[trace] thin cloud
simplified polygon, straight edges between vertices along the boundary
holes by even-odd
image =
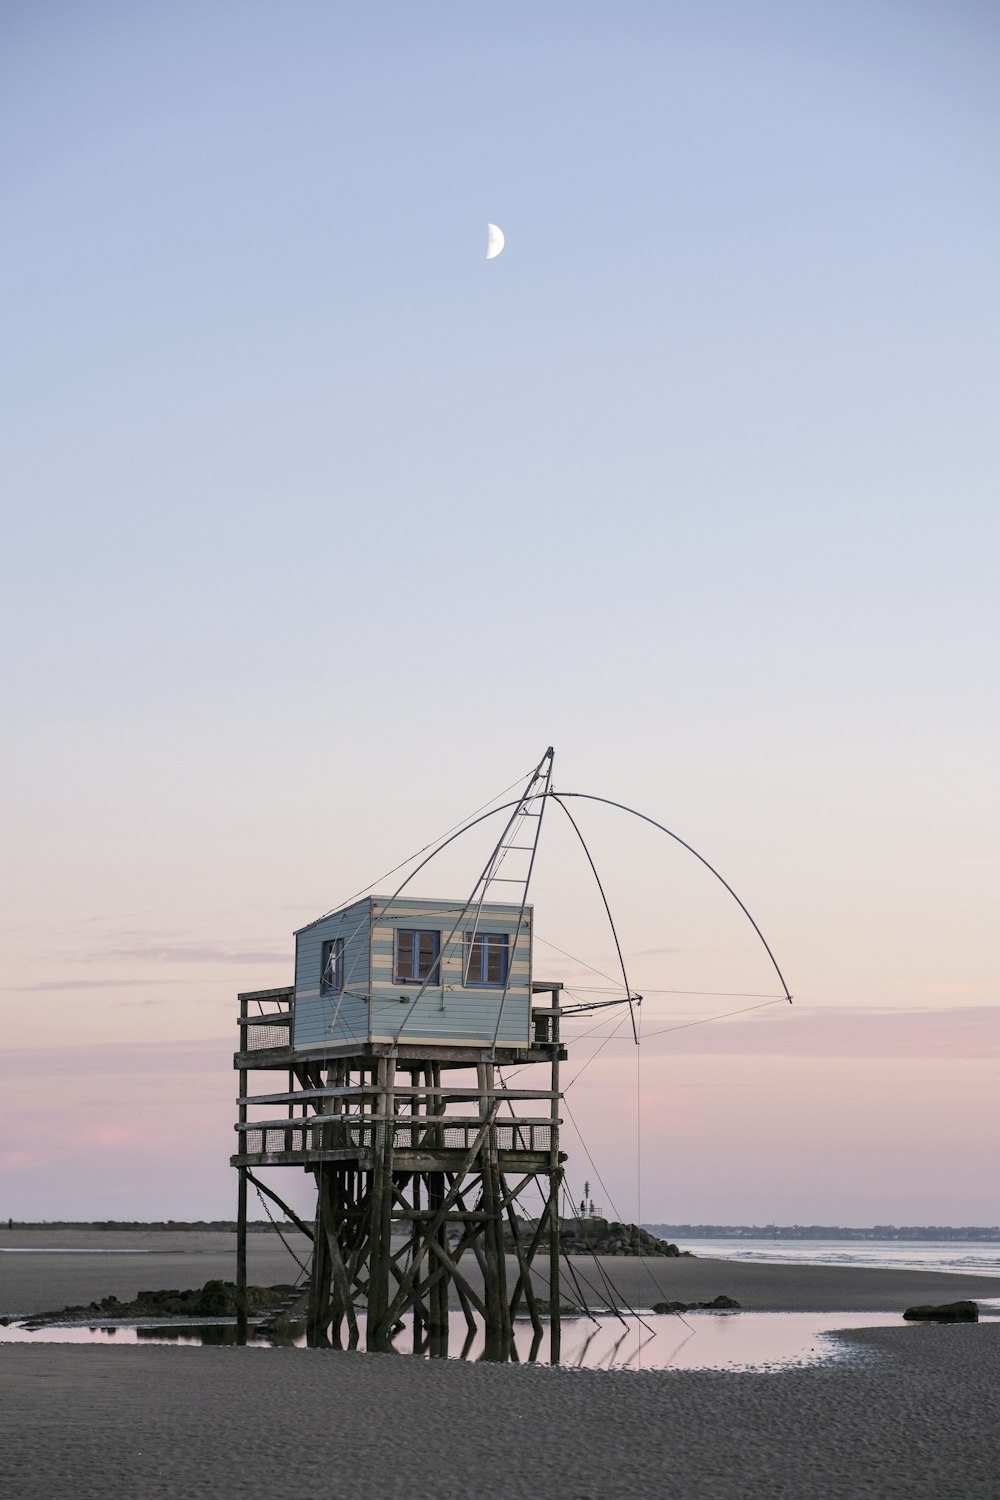
[[[181,979],[131,980],[106,980],[64,979],[34,982],[30,984],[10,987],[13,992],[23,993],[53,991],[104,990],[121,988],[134,989],[154,986],[175,986],[183,983]]]
[[[647,1017],[643,1030],[643,1048],[647,1055],[755,1055],[833,1059],[982,1059],[1000,1055],[1000,1006],[907,1011],[825,1007],[809,1009],[775,1004],[742,1018],[709,1022],[664,1021],[662,1025]]]
[[[222,1038],[68,1045],[14,1047],[0,1052],[0,1078],[23,1081],[33,1076],[52,1076],[109,1077],[117,1080],[130,1076],[153,1076],[167,1080],[198,1074],[213,1074],[231,1080],[234,1036]]]
[[[164,942],[109,949],[91,954],[88,961],[161,963],[168,964],[223,964],[227,965],[282,964],[291,967],[290,950],[274,951],[235,948],[219,945],[181,941],[176,943]]]
[[[105,922],[128,920],[133,918],[152,915],[154,909],[149,908],[123,913],[93,915],[80,919],[80,925],[90,925]]]
[[[205,1007],[205,1001],[201,998],[178,999],[177,997],[149,997],[141,999],[122,1000],[109,1002],[108,1009],[130,1008],[168,1007],[173,1011],[179,1007],[197,1005],[202,1011]],[[179,985],[183,981],[170,981]]]

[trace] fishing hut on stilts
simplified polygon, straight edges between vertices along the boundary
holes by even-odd
[[[676,833],[645,814],[603,796],[552,789],[553,750],[549,747],[517,798],[474,816],[441,840],[389,897],[363,894],[296,933],[295,982],[288,987],[240,994],[238,1151],[231,1159],[239,1174],[237,1277],[240,1338],[247,1334],[247,1205],[249,1185],[278,1206],[312,1243],[307,1276],[294,1296],[305,1311],[309,1343],[385,1350],[408,1319],[415,1352],[449,1353],[449,1310],[458,1304],[472,1339],[482,1331],[487,1359],[515,1359],[513,1320],[526,1314],[534,1327],[533,1359],[548,1321],[550,1361],[560,1360],[560,1076],[565,1050],[559,1022],[569,1016],[613,1006],[628,1006],[633,1041],[639,1045],[636,1009],[643,998],[633,992],[607,897],[586,841],[567,804],[577,798],[618,809],[653,827],[689,852],[723,885],[757,933],[782,988],[767,1004],[792,1000],[776,959],[751,913],[716,868]],[[561,983],[534,978],[533,913],[528,896],[545,810],[552,801],[569,820],[594,876],[620,965],[623,994],[614,1000],[564,1004]],[[502,814],[503,830],[466,900],[420,900],[403,892],[435,856],[479,824]],[[305,1223],[256,1171],[277,1166],[305,1170],[315,1185],[315,1214]],[[530,1199],[538,1216],[523,1212]]]
[[[457,901],[367,896],[323,917],[297,932],[294,986],[240,994],[238,1151],[231,1159],[239,1174],[237,1290],[242,1336],[246,1330],[247,1189],[253,1183],[313,1241],[305,1305],[309,1343],[386,1350],[405,1317],[412,1322],[415,1353],[448,1354],[449,1307],[458,1303],[472,1335],[484,1329],[486,1358],[512,1358],[514,1318],[528,1314],[540,1344],[544,1317],[550,1322],[550,1358],[559,1359],[559,1198],[563,1158],[559,1145],[561,983],[534,979],[529,889],[552,768],[551,749],[529,779],[468,899]],[[309,1225],[254,1175],[259,1168],[303,1168],[315,1182],[315,1213]],[[522,1200],[529,1188],[541,1189],[542,1207],[527,1230]],[[513,1244],[515,1270],[509,1275],[505,1244]],[[519,1070],[515,1082],[503,1078],[507,1068]]]

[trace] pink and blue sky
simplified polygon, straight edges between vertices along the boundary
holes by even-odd
[[[999,207],[996,186],[1000,18],[984,3],[819,3],[409,5],[11,3],[0,18],[4,435],[4,1021],[0,1217],[230,1217],[236,991],[290,982],[293,928],[353,893],[508,784],[555,744],[557,786],[617,797],[668,824],[722,870],[763,926],[797,1001],[708,1021],[774,992],[774,976],[741,913],[690,855],[608,809],[579,805],[644,1003],[640,1066],[624,1029],[605,1044],[568,1095],[612,1204],[648,1220],[995,1223],[1000,1014],[997,949]],[[538,969],[582,987],[614,973],[611,940],[571,836],[553,818],[537,877]],[[480,848],[473,837],[419,891],[465,895]],[[571,1184],[594,1178],[568,1122]],[[618,1021],[572,1048],[571,1079]],[[484,262],[487,220],[507,234],[503,256]]]

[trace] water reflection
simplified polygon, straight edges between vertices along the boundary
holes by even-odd
[[[921,1324],[903,1324],[900,1313],[692,1313],[681,1316],[643,1314],[642,1318],[603,1316],[563,1318],[560,1366],[612,1370],[774,1369],[848,1356],[850,1347],[827,1336],[835,1330],[881,1326],[905,1327],[918,1337]],[[0,1342],[103,1343],[216,1347],[237,1345],[236,1322],[219,1319],[194,1325],[164,1321],[138,1326],[101,1324],[49,1327],[33,1331],[13,1326],[0,1328]],[[450,1320],[447,1345],[439,1338],[435,1354],[474,1361],[485,1358],[485,1340],[481,1330],[470,1331],[461,1313]],[[548,1327],[536,1333],[529,1321],[516,1321],[514,1334],[516,1362],[548,1362]],[[267,1334],[251,1327],[250,1347],[306,1347],[305,1324],[291,1323]],[[405,1322],[392,1344],[396,1353],[430,1357],[426,1332]],[[358,1317],[361,1348],[365,1341],[364,1317]]]
[[[171,1343],[196,1344],[205,1347],[235,1346],[239,1343],[236,1323],[221,1322],[212,1324],[200,1324],[140,1327],[135,1328],[137,1342],[145,1343]]]

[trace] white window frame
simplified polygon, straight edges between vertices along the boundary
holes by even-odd
[[[321,951],[320,994],[333,994],[342,993],[344,988],[344,937],[338,936],[323,941]],[[332,960],[332,976],[330,973]]]
[[[510,933],[467,931],[464,935],[463,976],[464,985],[469,988],[502,989],[507,983],[510,964]],[[501,955],[501,975],[499,979],[488,979],[490,949],[498,949]],[[478,944],[479,955],[478,974],[472,973],[472,961]]]
[[[397,928],[394,932],[393,965],[393,984],[428,984],[436,987],[441,985],[441,931],[429,929]],[[410,975],[402,975],[400,968],[400,938],[404,933],[413,939],[411,947],[411,965],[417,971]],[[433,952],[428,973],[420,974],[420,939],[428,936],[433,939]]]

